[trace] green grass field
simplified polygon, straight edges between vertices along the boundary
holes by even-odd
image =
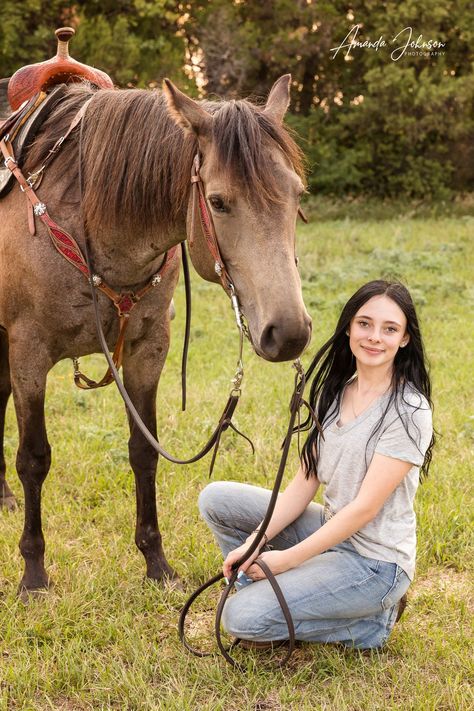
[[[16,596],[22,562],[18,549],[23,512],[0,512],[0,710],[158,709],[362,711],[411,709],[454,711],[474,709],[472,689],[472,451],[474,427],[472,380],[474,336],[468,322],[474,299],[472,281],[474,218],[467,216],[371,219],[321,219],[314,206],[310,225],[299,227],[298,248],[305,301],[313,318],[313,340],[304,364],[329,335],[344,301],[366,280],[388,275],[399,277],[410,287],[418,307],[433,376],[436,426],[439,436],[430,476],[418,493],[419,547],[418,568],[406,612],[384,651],[367,656],[326,646],[306,645],[298,649],[284,671],[267,663],[267,657],[250,652],[238,655],[248,671],[242,677],[217,657],[197,659],[185,652],[177,637],[177,618],[186,593],[163,589],[144,579],[144,561],[133,543],[134,489],[126,451],[127,430],[123,406],[115,389],[84,394],[73,386],[71,363],[63,362],[50,375],[47,399],[47,418],[54,463],[44,486],[44,530],[47,543],[46,563],[55,587],[43,597],[24,605]],[[188,412],[180,413],[179,362],[183,328],[183,289],[178,288],[172,346],[159,389],[159,433],[167,448],[180,455],[193,452],[207,438],[225,402],[237,354],[237,336],[229,303],[217,286],[195,279]],[[240,429],[252,435],[258,451],[253,459],[246,442],[227,432],[213,477],[271,486],[277,466],[293,378],[290,364],[267,364],[245,347],[246,378],[236,420]],[[219,555],[208,531],[198,517],[197,496],[208,480],[206,461],[181,469],[161,460],[158,473],[160,523],[169,560],[179,572],[188,591],[219,569]],[[211,629],[217,590],[196,605],[190,632],[200,635]],[[6,436],[6,451],[11,483],[22,507],[22,491],[14,471],[17,431],[10,404]],[[103,358],[95,355],[82,363],[93,376],[105,369]],[[288,476],[295,470],[297,453],[294,446]]]

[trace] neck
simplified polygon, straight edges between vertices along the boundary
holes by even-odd
[[[355,387],[358,393],[362,394],[375,393],[383,393],[388,389],[392,381],[393,365],[383,366],[377,368],[371,367],[357,362],[356,367],[356,376]]]

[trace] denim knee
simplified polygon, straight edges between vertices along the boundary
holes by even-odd
[[[223,489],[224,489],[225,482],[211,482],[200,492],[198,499],[198,506],[202,517],[206,520],[211,520],[215,519],[215,514],[219,511],[224,493]]]
[[[242,594],[239,592],[229,597],[224,607],[222,618],[222,624],[227,633],[238,638],[249,639],[264,636],[266,631],[265,627],[262,623],[264,616],[264,610],[257,610],[251,605],[243,604],[242,599]]]

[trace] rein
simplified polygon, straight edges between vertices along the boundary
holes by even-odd
[[[264,518],[257,530],[257,535],[239,561],[234,564],[232,575],[222,593],[216,611],[214,630],[219,651],[230,665],[242,672],[245,670],[230,656],[230,651],[242,641],[237,639],[227,649],[223,644],[221,634],[221,620],[225,603],[237,579],[238,569],[259,547],[264,537],[273,514],[286,466],[296,419],[304,402],[303,396],[306,380],[306,375],[298,358],[293,365],[296,370],[294,390],[290,403],[290,416],[286,434],[282,447],[282,453],[271,496]],[[286,656],[278,663],[281,667],[286,664],[294,651],[295,643],[295,632],[292,617],[280,587],[273,573],[263,561],[258,558],[253,562],[262,569],[274,591],[283,613],[287,625],[289,642]],[[181,612],[178,625],[179,636],[186,649],[196,656],[201,657],[213,656],[213,652],[204,652],[191,646],[186,637],[185,630],[186,618],[191,607],[197,598],[207,589],[225,577],[221,571],[194,591],[185,604]]]

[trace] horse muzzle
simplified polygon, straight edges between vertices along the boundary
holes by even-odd
[[[252,338],[252,343],[257,354],[266,360],[272,362],[278,362],[292,360],[300,356],[311,340],[312,328],[312,322],[309,316],[305,315],[304,319],[300,323],[288,321],[284,322],[272,322],[266,325],[261,332],[259,339]]]

